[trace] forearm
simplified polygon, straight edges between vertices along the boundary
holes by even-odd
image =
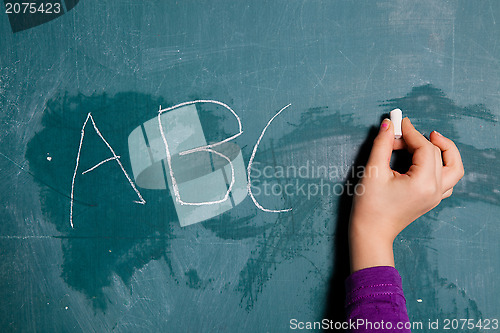
[[[366,217],[361,218],[354,213],[349,225],[349,235],[351,274],[346,281],[346,305],[347,321],[354,325],[350,331],[354,333],[381,332],[411,332],[407,328],[409,323],[404,296],[401,283],[401,278],[394,266],[393,243],[395,236],[383,229],[381,230],[373,220]]]

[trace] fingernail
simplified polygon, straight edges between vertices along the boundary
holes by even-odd
[[[384,131],[388,130],[390,122],[391,121],[387,118],[385,119],[384,119],[381,125],[380,131],[384,130]]]
[[[434,130],[434,131],[438,136],[442,136],[442,134]]]

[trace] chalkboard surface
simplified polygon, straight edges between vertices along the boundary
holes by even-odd
[[[342,321],[343,281],[347,275],[346,224],[358,169],[366,158],[374,128],[389,110],[399,107],[425,135],[436,129],[456,142],[462,154],[466,173],[449,199],[406,229],[395,241],[396,266],[402,275],[410,321],[422,324],[421,332],[437,332],[428,325],[437,321],[441,331],[446,320],[472,319],[473,323],[500,320],[500,187],[500,147],[498,119],[500,114],[500,3],[496,1],[251,1],[58,1],[62,12],[46,13],[37,1],[36,14],[16,13],[17,1],[6,1],[0,17],[0,322],[1,332],[291,332],[294,322]],[[479,325],[468,332],[481,332]]]

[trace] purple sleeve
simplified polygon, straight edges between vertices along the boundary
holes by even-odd
[[[412,332],[408,327],[410,325],[406,307],[406,301],[403,294],[401,277],[398,272],[394,267],[386,266],[380,266],[363,269],[352,274],[346,279],[346,305],[347,320],[350,324],[351,332]]]

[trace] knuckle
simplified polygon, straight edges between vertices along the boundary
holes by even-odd
[[[452,174],[453,174],[453,177],[455,184],[459,182],[463,177],[465,175],[465,171],[464,170],[463,165],[458,165],[460,166],[455,167],[455,169]]]
[[[449,147],[458,151],[458,149],[456,145],[453,140],[452,140],[448,138],[445,139],[447,139],[447,143]]]
[[[383,136],[380,135],[376,137],[375,138],[373,142],[373,146],[378,145],[376,146],[383,144],[386,140],[387,139]]]
[[[463,165],[460,166],[459,175],[459,180],[465,175],[465,171]]]
[[[417,185],[415,189],[414,189],[417,195],[422,196],[429,198],[434,198],[438,192],[438,187],[435,181],[429,181],[425,182],[422,182]]]
[[[422,146],[422,149],[426,154],[431,155],[431,154],[433,155],[435,154],[435,150],[434,149],[436,146],[429,142],[429,144],[426,144]]]
[[[429,189],[429,196],[436,200],[436,198],[441,198],[442,194],[443,193],[439,191],[438,187],[434,182],[433,184]]]

